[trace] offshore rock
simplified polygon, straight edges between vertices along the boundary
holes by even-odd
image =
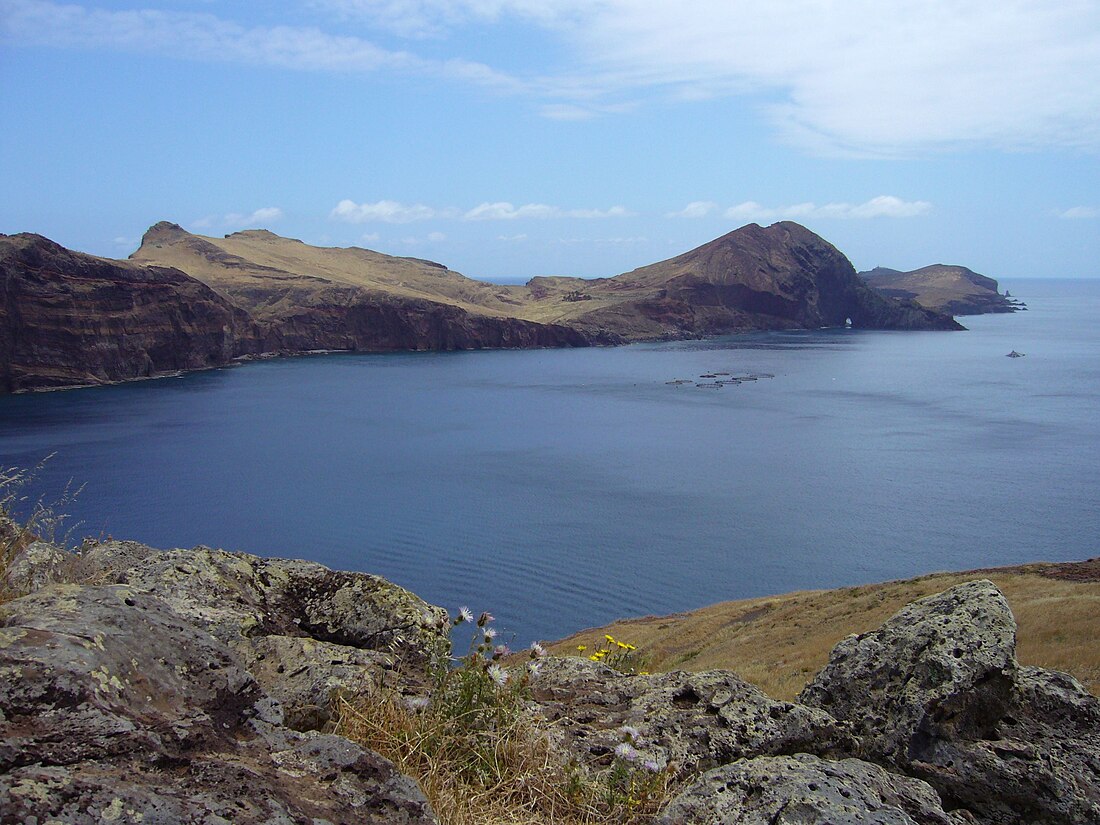
[[[848,726],[819,711],[772,699],[728,671],[627,676],[585,659],[553,657],[544,661],[531,683],[532,696],[543,716],[557,723],[564,746],[583,764],[611,764],[615,747],[625,741],[623,726],[636,729],[638,735],[631,740],[643,759],[672,767],[677,776],[685,776],[745,757],[803,752],[830,754],[852,748]]]
[[[935,791],[922,781],[889,773],[880,767],[854,759],[831,761],[805,754],[789,756],[763,757],[741,760],[707,772],[693,782],[665,807],[658,821],[659,825],[831,825],[836,822],[851,825],[950,825],[967,821],[944,812]]]
[[[205,285],[178,270],[105,259],[71,251],[43,237],[34,234],[0,235],[0,392],[108,383],[222,365],[241,355],[260,352],[260,331],[248,314]]]
[[[281,725],[281,712],[227,646],[187,621],[156,597],[135,587],[61,585],[0,605],[0,823],[60,821],[78,823],[121,821],[220,823],[435,823],[435,817],[414,783],[381,757],[337,736],[291,732]]]
[[[948,808],[966,809],[976,821],[993,825],[1039,821],[1046,823],[1100,823],[1100,703],[1069,676],[1031,668],[1019,669],[1015,657],[1015,622],[1003,596],[991,582],[983,580],[965,584],[907,606],[877,631],[847,638],[834,649],[829,663],[800,695],[800,702],[850,722],[860,743],[856,755],[925,780],[937,789]]]

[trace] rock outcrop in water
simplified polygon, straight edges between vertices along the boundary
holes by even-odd
[[[339,736],[322,733],[332,691],[354,692],[368,682],[416,694],[423,689],[423,664],[445,639],[446,614],[376,576],[331,571],[315,564],[200,548],[159,552],[134,542],[89,543],[76,563],[81,578],[99,583],[47,585],[0,608],[0,822],[51,821],[427,823],[436,819],[418,788],[384,759]],[[844,640],[796,703],[773,701],[728,671],[627,676],[582,658],[547,658],[531,683],[531,711],[551,722],[562,755],[594,768],[610,764],[626,730],[643,758],[665,767],[684,784],[659,815],[661,825],[852,822],[885,825],[1100,824],[1100,702],[1067,675],[1016,664],[1015,623],[1002,594],[988,581],[974,581],[911,604],[876,631]],[[41,583],[67,567],[63,552],[41,541],[24,549],[8,571],[21,584]]]
[[[320,248],[255,229],[217,238],[197,236],[164,221],[151,227],[130,261],[114,261],[73,252],[35,235],[0,236],[0,392],[106,383],[221,365],[238,358],[326,350],[369,352],[585,346],[763,330],[850,325],[870,329],[962,329],[953,319],[909,302],[888,300],[865,286],[842,253],[805,228],[787,221],[765,228],[752,224],[675,258],[608,279],[536,278],[525,286],[502,286],[471,280],[437,263],[354,248]]]
[[[997,281],[961,266],[936,264],[905,272],[882,267],[858,273],[873,289],[888,297],[912,301],[924,307],[951,315],[971,315],[991,313],[1008,313],[1027,309],[1023,303],[1000,293]]]

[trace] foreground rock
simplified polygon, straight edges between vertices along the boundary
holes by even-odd
[[[154,822],[235,823],[314,822],[433,823],[435,819],[415,784],[385,760],[338,736],[290,731],[282,725],[281,711],[227,646],[171,609],[163,600],[132,586],[55,586],[0,606],[0,816],[3,822]]]
[[[772,699],[728,671],[627,676],[587,659],[553,658],[545,662],[532,682],[532,694],[544,716],[556,723],[566,747],[581,764],[611,764],[615,747],[627,740],[640,752],[639,760],[651,760],[660,767],[670,766],[677,776],[688,776],[744,757],[805,752],[823,754],[836,753],[854,747],[846,725],[819,711]]]
[[[793,756],[765,757],[742,760],[704,774],[667,805],[658,821],[660,825],[795,825],[828,825],[835,823],[866,825],[949,825],[966,821],[944,813],[936,792],[924,782],[890,773],[877,766],[854,759],[831,761],[804,754]]]
[[[330,722],[332,698],[336,692],[353,693],[384,682],[393,686],[400,675],[403,689],[414,692],[423,688],[431,658],[449,649],[446,612],[378,576],[333,570],[312,562],[267,558],[202,547],[161,552],[134,542],[107,542],[87,547],[81,562],[99,578],[136,587],[162,599],[169,607],[234,649],[263,687],[285,707],[288,724],[297,729],[317,729]]]
[[[860,745],[855,755],[925,780],[937,789],[948,808],[964,808],[982,823],[1100,823],[1100,703],[1069,676],[1033,668],[1019,669],[1015,657],[1015,622],[1003,596],[991,582],[978,580],[911,604],[876,631],[844,640],[833,652],[828,665],[801,694],[800,701],[851,723]]]

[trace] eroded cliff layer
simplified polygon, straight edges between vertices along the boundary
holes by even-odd
[[[113,261],[71,251],[34,233],[0,237],[0,391],[107,383],[221,365],[237,356],[260,351],[260,331],[249,315],[200,282],[175,269]]]

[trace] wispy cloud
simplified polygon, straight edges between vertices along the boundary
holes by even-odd
[[[202,229],[207,229],[215,227],[234,228],[239,229],[253,227],[262,227],[278,221],[284,217],[284,211],[278,207],[262,207],[250,213],[230,213],[222,215],[209,215],[190,222],[192,227]]]
[[[330,212],[330,219],[353,223],[380,222],[401,224],[433,219],[462,219],[468,221],[533,219],[596,219],[629,217],[636,214],[621,206],[614,206],[606,210],[578,208],[568,209],[550,205],[534,203],[517,206],[509,202],[486,202],[466,211],[453,207],[438,208],[420,204],[409,205],[390,200],[383,200],[373,203],[357,203],[349,199],[343,199]]]
[[[382,222],[400,224],[432,219],[444,216],[441,211],[421,204],[409,205],[390,200],[383,200],[373,203],[357,203],[349,199],[343,199],[330,211],[330,218],[350,223]]]
[[[595,219],[629,217],[636,214],[621,206],[614,206],[606,210],[594,209],[565,209],[555,206],[534,203],[518,206],[508,202],[487,203],[475,207],[464,214],[464,220],[511,220],[525,218],[545,219],[562,218]]]
[[[840,154],[892,154],[969,145],[1021,148],[1052,146],[1100,148],[1100,4],[1087,0],[1044,3],[1021,0],[906,0],[823,3],[818,0],[698,0],[686,5],[654,0],[314,0],[316,5],[413,37],[437,36],[462,26],[517,23],[541,27],[573,50],[568,68],[528,80],[549,99],[539,110],[544,117],[579,121],[601,114],[600,104],[657,98],[681,103],[750,94],[754,100],[771,100],[760,111],[786,140],[817,152]]]
[[[250,26],[211,13],[104,9],[40,0],[2,0],[0,39],[5,43],[134,52],[309,71],[428,75],[527,96],[535,113],[560,121],[582,121],[658,101],[665,105],[696,105],[694,101],[742,97],[786,140],[818,153],[889,155],[972,146],[1011,148],[1062,147],[1100,149],[1100,5],[1093,0],[1034,2],[1030,0],[853,0],[841,4],[814,0],[696,0],[688,5],[655,0],[306,0],[304,8],[318,14],[318,22],[342,32],[349,21],[413,38],[439,38],[423,51],[385,48],[360,36],[304,25]],[[464,55],[446,58],[452,30],[503,25],[535,27],[564,48],[533,55],[528,73],[520,77]]]
[[[795,220],[813,218],[864,219],[885,217],[892,218],[903,218],[920,216],[930,213],[933,205],[927,201],[905,201],[894,196],[882,195],[860,204],[837,202],[820,205],[811,202],[775,207],[766,207],[754,201],[747,201],[728,208],[724,213],[725,217],[736,220]]]
[[[177,12],[149,9],[127,10],[94,9],[39,0],[4,0],[0,23],[0,42],[23,45],[44,45],[65,48],[89,48],[161,55],[201,61],[240,63],[296,70],[354,73],[383,71],[443,76],[479,85],[514,91],[524,88],[521,82],[482,63],[456,58],[443,60],[422,58],[408,51],[384,49],[361,37],[332,34],[310,26],[247,26],[207,13]]]
[[[1085,206],[1077,206],[1065,210],[1059,213],[1059,217],[1066,219],[1091,219],[1100,218],[1100,208]]]
[[[666,213],[666,217],[675,218],[702,218],[707,216],[719,209],[719,205],[711,201],[694,201],[686,205],[684,209],[678,211]]]

